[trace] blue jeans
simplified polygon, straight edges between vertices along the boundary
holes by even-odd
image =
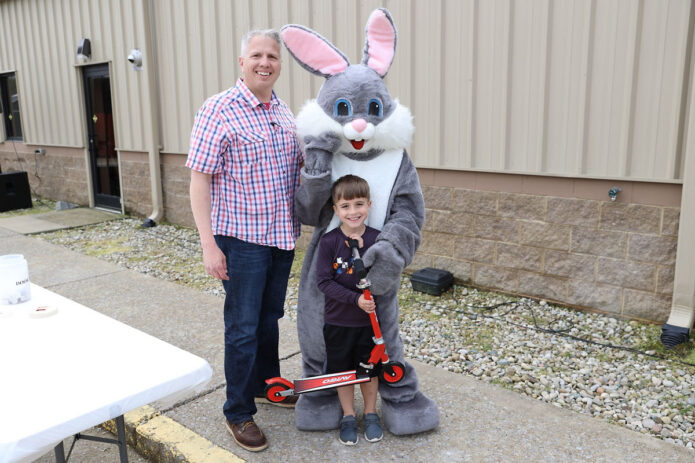
[[[246,242],[233,237],[215,235],[215,241],[226,257],[229,280],[222,281],[226,294],[224,308],[225,338],[225,353],[226,401],[223,408],[224,415],[232,423],[239,423],[250,420],[257,410],[253,396],[263,394],[266,379],[280,375],[278,351],[279,332],[278,321],[284,314],[284,304],[289,275],[295,252]]]

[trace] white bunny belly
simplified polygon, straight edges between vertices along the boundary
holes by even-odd
[[[395,182],[403,157],[403,149],[388,150],[373,159],[365,161],[361,160],[353,160],[341,154],[334,154],[332,165],[332,181],[335,182],[339,178],[348,174],[356,175],[366,180],[370,187],[370,198],[372,203],[366,224],[379,230],[383,227],[386,217],[389,198]],[[330,231],[341,224],[335,213],[326,231]]]

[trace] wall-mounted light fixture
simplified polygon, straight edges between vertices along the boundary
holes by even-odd
[[[132,49],[129,54],[127,58],[132,65],[134,70],[138,71],[142,70],[142,53],[140,49]]]
[[[79,63],[85,63],[91,59],[91,44],[90,39],[86,38],[82,38],[78,43],[77,52],[77,59]]]
[[[608,194],[610,201],[611,201],[615,202],[619,193],[622,191],[620,187],[615,186],[611,188],[610,187]]]

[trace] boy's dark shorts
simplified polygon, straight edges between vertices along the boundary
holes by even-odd
[[[374,346],[372,326],[356,327],[348,327],[325,324],[323,330],[327,356],[326,363],[326,373],[335,373],[357,369],[360,362],[367,364],[372,350]],[[370,372],[369,376],[374,377],[378,375],[377,366]]]

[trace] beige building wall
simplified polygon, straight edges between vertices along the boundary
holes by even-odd
[[[80,71],[74,51],[82,36],[92,39],[92,63],[110,63],[117,148],[124,151],[148,151],[147,73],[156,73],[162,151],[186,154],[193,115],[207,96],[232,86],[238,75],[239,36],[250,27],[276,27],[292,22],[308,25],[329,38],[355,63],[361,58],[364,24],[371,9],[384,5],[392,11],[399,33],[397,54],[387,79],[390,91],[415,114],[416,134],[411,153],[418,167],[599,178],[675,181],[682,179],[682,146],[686,66],[691,40],[691,3],[687,0],[616,0],[580,1],[520,0],[356,1],[336,2],[225,0],[196,1],[142,0],[0,1],[0,72],[16,72],[23,111],[24,141],[33,145],[84,147],[83,106]],[[284,70],[276,89],[295,111],[316,93],[323,80],[301,69],[285,52]],[[145,52],[143,71],[134,72],[125,59],[133,47]],[[153,50],[148,49],[149,24],[144,23],[150,5],[154,11]]]
[[[233,85],[238,73],[239,32],[252,27],[280,27],[290,21],[310,26],[336,44],[355,64],[361,57],[365,19],[374,7],[385,6],[392,12],[399,34],[396,58],[386,79],[391,93],[415,114],[416,135],[411,153],[418,167],[490,171],[588,177],[672,181],[681,179],[682,161],[681,148],[685,67],[689,50],[690,2],[686,0],[650,1],[622,0],[577,1],[521,0],[467,0],[355,2],[256,1],[215,1],[203,8],[198,2],[183,2],[173,9],[167,0],[156,1],[158,50],[160,63],[163,127],[164,151],[186,153],[192,117],[207,96]],[[296,112],[307,99],[314,97],[323,80],[304,71],[285,52],[284,69],[276,89]]]
[[[145,48],[147,39],[143,8],[147,3],[140,0],[91,0],[87,1],[73,0],[58,1],[16,0],[0,2],[0,72],[16,72],[23,125],[23,142],[34,145],[84,148],[86,144],[84,104],[80,64],[77,60],[76,49],[81,38],[91,39],[92,57],[88,64],[109,63],[117,150],[146,150],[144,125],[147,101],[144,97],[147,73],[153,70],[147,55],[143,58],[148,65],[142,72],[134,72],[127,61],[128,52],[134,48]]]
[[[395,61],[386,79],[390,92],[414,113],[416,130],[410,153],[420,171],[427,203],[425,239],[414,264],[448,266],[463,281],[631,316],[662,321],[672,293],[678,222],[692,223],[692,212],[680,208],[687,140],[694,136],[688,120],[688,100],[693,84],[691,59],[695,16],[689,0],[364,0],[358,1],[256,0],[0,0],[0,73],[16,72],[23,120],[23,142],[4,142],[4,129],[0,127],[0,162],[4,169],[28,170],[35,193],[84,204],[90,202],[81,66],[76,57],[77,43],[85,36],[93,42],[91,64],[109,63],[115,130],[125,211],[146,217],[155,206],[151,186],[153,152],[163,186],[165,220],[192,225],[187,189],[189,171],[183,166],[194,114],[207,97],[232,86],[238,76],[239,37],[250,28],[278,28],[287,23],[303,23],[327,37],[356,64],[361,58],[366,18],[373,9],[384,6],[392,12],[399,34]],[[283,71],[276,89],[295,111],[316,94],[323,80],[306,72],[283,50]],[[143,71],[133,71],[126,57],[132,48],[143,50]],[[695,270],[681,264],[677,281],[695,282]],[[584,222],[557,218],[562,209],[575,210]],[[612,185],[623,188],[615,203],[609,202],[607,192]],[[576,274],[558,268],[558,261],[578,263]],[[635,273],[610,277],[609,268]],[[46,156],[33,155],[37,147],[46,147]],[[628,219],[635,212],[641,220]]]

